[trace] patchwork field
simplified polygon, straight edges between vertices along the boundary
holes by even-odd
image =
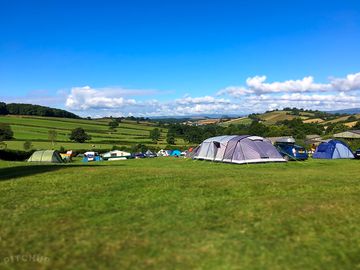
[[[83,164],[79,163],[63,165],[32,165],[21,162],[0,162],[0,269],[258,269],[357,269],[360,265],[360,187],[359,160],[313,160],[283,164],[234,165],[172,158],[148,159]]]
[[[63,146],[66,149],[89,149],[93,148],[100,149],[111,149],[113,145],[120,146],[130,147],[134,144],[140,143],[159,148],[166,146],[166,138],[167,128],[161,128],[161,137],[158,144],[154,144],[149,137],[149,132],[156,127],[154,123],[146,122],[137,123],[133,121],[124,120],[115,131],[110,131],[108,124],[110,120],[96,120],[74,119],[47,117],[25,116],[0,116],[0,123],[9,123],[14,133],[14,140],[10,141],[5,141],[7,148],[11,149],[22,150],[24,142],[27,140],[31,141],[34,149],[58,149]],[[81,127],[91,135],[92,139],[84,144],[74,143],[69,140],[69,134],[73,128]],[[56,142],[53,146],[48,137],[48,131],[52,129],[56,130],[57,134]],[[183,140],[177,139],[176,143],[180,148],[185,144]]]

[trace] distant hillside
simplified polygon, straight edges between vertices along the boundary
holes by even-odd
[[[165,125],[159,126],[159,124],[153,122],[122,119],[118,127],[113,130],[109,129],[109,123],[112,119],[75,119],[51,117],[12,115],[0,116],[0,123],[9,124],[14,134],[14,139],[5,141],[6,147],[13,150],[22,150],[25,142],[30,141],[32,145],[32,149],[59,149],[63,147],[67,150],[75,150],[79,149],[90,150],[95,149],[99,151],[109,150],[113,148],[130,150],[134,145],[142,144],[151,149],[159,150],[161,148],[165,148],[167,144],[166,137],[168,130]],[[84,143],[77,143],[70,141],[69,136],[72,130],[79,127],[83,128],[92,137],[91,140]],[[149,132],[155,128],[159,128],[161,135],[158,142],[153,142],[149,137]],[[181,138],[176,138],[176,144],[174,147],[184,148],[184,142]],[[49,130],[56,131],[56,138],[53,144],[49,138]]]
[[[360,108],[352,108],[348,109],[338,110],[333,111],[329,111],[329,113],[338,114],[360,114]]]
[[[238,118],[229,120],[221,123],[222,126],[228,126],[232,124],[250,124],[252,120],[257,120],[267,125],[273,125],[279,122],[286,120],[291,120],[296,118],[300,118],[305,123],[317,123],[326,126],[330,124],[337,123],[342,123],[345,125],[350,127],[356,124],[356,122],[360,120],[360,113],[358,114],[340,113],[340,111],[336,113],[325,112],[319,111],[306,110],[293,108],[287,108],[283,110],[268,111],[260,114],[251,114],[247,117]],[[351,110],[345,110],[348,112]]]
[[[7,104],[2,102],[0,102],[0,115],[27,115],[36,116],[53,117],[70,118],[75,119],[79,119],[80,117],[73,113],[60,109],[52,108],[44,106],[30,104],[14,103]]]

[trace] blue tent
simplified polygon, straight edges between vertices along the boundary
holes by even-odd
[[[341,159],[346,158],[350,159],[354,158],[354,156],[351,150],[344,142],[337,140],[328,140],[328,141],[321,143],[317,148],[314,154],[313,153],[313,158],[320,159]]]
[[[171,156],[177,156],[177,157],[181,156],[181,152],[178,150],[173,150],[170,155]]]

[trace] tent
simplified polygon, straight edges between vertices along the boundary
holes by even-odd
[[[100,161],[102,160],[98,152],[90,151],[88,151],[84,153],[84,156],[82,161],[84,162],[95,161]]]
[[[145,153],[146,156],[152,158],[158,156],[150,150],[147,150]]]
[[[194,148],[190,148],[187,152],[185,156],[187,158],[194,158],[195,154],[196,156],[200,148],[200,145]]]
[[[127,159],[131,157],[131,153],[130,153],[123,151],[118,150],[114,150],[103,154],[102,157],[105,160],[118,160]]]
[[[179,157],[181,156],[181,151],[179,150],[172,150],[170,156],[174,156]]]
[[[28,160],[28,162],[38,162],[57,163],[63,163],[63,161],[60,155],[57,151],[53,150],[38,150],[40,151],[35,151]]]
[[[160,149],[162,150],[158,151],[157,156],[169,156],[170,155],[168,150],[166,150]]]
[[[240,164],[249,163],[274,162],[286,162],[281,155],[271,143],[262,137],[245,135],[241,136],[235,135],[230,136],[221,136],[209,138],[202,142],[199,149],[193,159],[208,160]]]
[[[315,153],[313,154],[313,158],[320,159],[339,159],[346,158],[350,159],[354,158],[354,156],[351,150],[344,142],[337,140],[327,140],[319,145],[316,149]]]

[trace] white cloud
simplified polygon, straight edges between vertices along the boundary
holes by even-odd
[[[274,109],[278,108],[279,109],[286,107],[295,107],[308,109],[327,110],[334,110],[348,108],[355,108],[360,107],[360,100],[358,96],[354,95],[348,95],[342,91],[340,94],[329,94],[325,95],[315,94],[307,94],[297,93],[278,95],[273,95],[269,94],[256,96],[249,96],[245,98],[244,102],[245,106],[253,111],[262,111]]]
[[[67,108],[74,110],[79,110],[96,109],[94,108],[103,109],[107,109],[118,108],[123,107],[129,105],[136,105],[136,101],[133,99],[126,99],[119,95],[119,93],[112,91],[102,91],[94,89],[88,86],[83,87],[75,87],[71,89],[71,93],[68,96],[65,104]]]
[[[265,76],[259,76],[251,77],[246,80],[246,87],[239,86],[235,86],[227,87],[219,91],[217,95],[222,95],[227,94],[233,97],[239,97],[255,93],[259,95],[267,93],[282,93],[291,92],[295,93],[312,92],[330,92],[328,91],[342,92],[355,91],[360,90],[360,73],[353,74],[349,74],[344,78],[331,78],[329,82],[325,84],[319,83],[315,83],[312,76],[305,77],[299,80],[289,80],[281,82],[266,83],[267,77]]]
[[[336,90],[336,89],[340,91],[353,91],[360,90],[360,71],[359,73],[351,74],[347,75],[346,78],[336,78],[331,80],[331,83],[334,89]]]
[[[197,97],[193,98],[189,96],[179,99],[177,99],[174,101],[178,104],[186,105],[186,104],[190,105],[191,104],[228,104],[232,102],[228,99],[222,99],[224,98],[218,99],[216,98],[211,96]]]

